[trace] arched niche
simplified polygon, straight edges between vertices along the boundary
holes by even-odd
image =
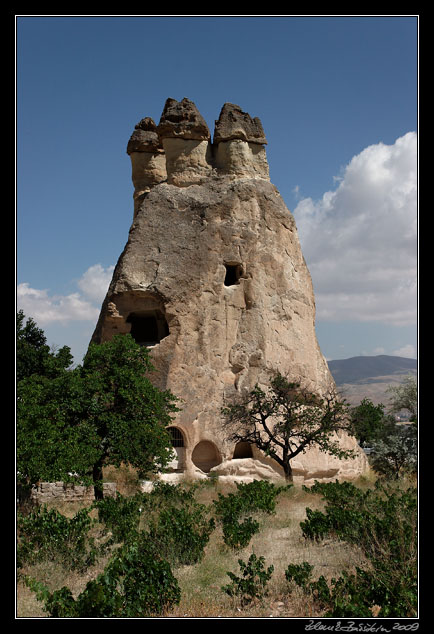
[[[185,468],[185,440],[184,435],[181,429],[174,426],[166,428],[170,435],[173,451],[175,455],[174,456],[173,460],[169,463],[168,468],[177,471],[183,471]]]
[[[221,458],[220,453],[215,444],[205,440],[198,443],[193,450],[191,459],[194,465],[204,472],[207,473],[214,467],[221,463]]]
[[[238,442],[234,449],[233,459],[240,459],[253,458],[253,453],[251,444],[247,442]]]

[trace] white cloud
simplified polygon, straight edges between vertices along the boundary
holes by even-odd
[[[393,356],[397,356],[409,358],[417,358],[417,352],[415,347],[411,344],[408,344],[393,352],[392,353]]]
[[[110,266],[104,269],[101,264],[97,264],[90,267],[83,275],[77,283],[82,292],[91,300],[100,303],[103,301],[113,274],[114,266]]]
[[[410,325],[416,323],[417,291],[417,134],[410,131],[390,146],[381,143],[368,147],[352,159],[339,176],[337,189],[325,193],[319,202],[308,198],[301,200],[294,211],[303,252],[313,280],[317,309],[317,318],[328,321],[354,320],[363,322],[376,321],[396,325]]]
[[[47,289],[42,290],[31,288],[28,283],[20,283],[17,288],[17,308],[22,309],[26,317],[32,317],[40,327],[57,322],[64,325],[78,321],[90,321],[95,323],[98,318],[101,304],[108,287],[114,267],[110,266],[105,269],[99,264],[89,268],[78,281],[77,284],[82,293],[78,292],[67,295],[50,295]]]

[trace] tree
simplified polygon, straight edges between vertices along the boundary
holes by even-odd
[[[414,473],[417,469],[418,448],[417,447],[417,427],[415,423],[407,425],[397,426],[394,432],[374,443],[370,458],[371,465],[377,473],[388,478],[397,479],[407,473]]]
[[[282,467],[287,481],[292,481],[291,460],[311,446],[316,446],[322,451],[342,459],[352,457],[355,453],[351,450],[343,450],[340,446],[336,434],[341,431],[352,433],[352,426],[347,413],[347,405],[337,399],[335,394],[328,394],[322,399],[307,390],[301,388],[299,383],[290,382],[278,372],[270,381],[270,387],[266,392],[258,386],[240,398],[238,402],[222,409],[224,420],[224,426],[228,433],[229,440],[237,442],[247,442],[256,446],[267,455],[273,458]]]
[[[90,344],[88,351],[83,363],[82,374],[86,389],[85,402],[88,408],[87,416],[100,440],[100,456],[93,466],[94,482],[101,479],[103,465],[108,463],[118,467],[123,463],[128,463],[138,470],[139,478],[160,471],[170,460],[172,452],[172,443],[166,428],[172,421],[171,414],[179,410],[176,406],[177,398],[169,391],[161,391],[152,384],[148,375],[154,370],[147,349],[135,342],[131,335],[115,335],[111,341],[100,344]]]
[[[32,318],[27,318],[26,323],[24,312],[20,309],[17,314],[16,362],[17,382],[34,374],[41,376],[53,377],[59,372],[69,367],[72,363],[73,359],[69,347],[65,346],[61,348],[55,353],[51,352],[46,339],[44,332],[40,329]]]
[[[409,410],[411,416],[410,420],[417,421],[417,408],[418,404],[417,393],[417,382],[415,377],[409,374],[404,380],[403,384],[398,386],[390,386],[387,391],[391,396],[389,410],[392,413],[398,413],[400,410],[405,409]]]
[[[140,477],[164,468],[170,459],[171,443],[166,427],[171,421],[171,415],[176,409],[176,399],[171,393],[158,390],[151,382],[148,376],[153,369],[147,349],[136,344],[131,335],[116,335],[109,343],[91,344],[82,365],[72,370],[63,369],[54,378],[33,374],[17,383],[17,466],[20,482],[34,484],[40,480],[53,481],[69,481],[74,477],[76,482],[94,484],[97,497],[99,497],[103,466],[128,463],[137,469]]]
[[[358,441],[361,446],[369,445],[390,433],[395,423],[391,417],[386,416],[384,411],[385,407],[383,404],[374,405],[370,399],[364,398],[359,405],[350,409],[351,422],[354,428],[354,433]]]

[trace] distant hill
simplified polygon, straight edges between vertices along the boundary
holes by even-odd
[[[358,383],[368,381],[370,383],[372,378],[413,373],[417,371],[417,360],[415,359],[384,355],[376,356],[361,356],[340,360],[334,360],[328,361],[328,365],[337,385],[341,385],[345,383]]]
[[[408,358],[384,355],[377,356],[360,356],[347,359],[328,361],[328,366],[341,393],[350,404],[357,405],[366,397],[376,404],[381,403],[387,406],[390,396],[386,389],[391,385],[400,385],[409,374],[416,376],[417,370],[417,360]]]

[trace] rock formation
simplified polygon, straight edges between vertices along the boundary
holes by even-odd
[[[158,126],[148,117],[138,123],[128,143],[134,189],[134,216],[126,246],[118,261],[93,337],[94,342],[109,340],[115,333],[131,333],[135,340],[149,347],[155,370],[152,380],[159,388],[168,389],[182,399],[182,407],[171,429],[176,458],[172,468],[190,475],[208,473],[224,463],[226,475],[244,460],[257,461],[258,473],[265,474],[270,467],[278,472],[278,467],[250,447],[234,447],[222,434],[221,408],[241,390],[268,385],[270,372],[277,370],[322,395],[335,384],[316,340],[314,295],[310,276],[301,251],[295,221],[270,178],[265,149],[266,140],[260,119],[251,117],[237,105],[225,103],[216,122],[213,141],[206,123],[193,102],[185,98],[179,102],[168,98]],[[299,456],[293,473],[303,478],[357,476],[368,467],[362,450],[354,460],[340,461],[312,449]],[[346,448],[358,448],[354,438],[341,437]],[[233,469],[226,466],[233,459]]]

